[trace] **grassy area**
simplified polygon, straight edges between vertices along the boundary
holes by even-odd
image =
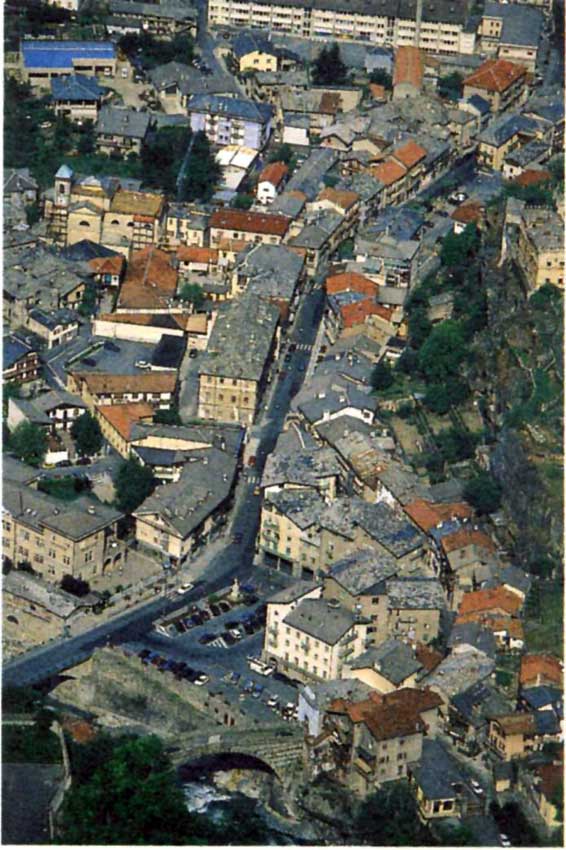
[[[19,726],[3,725],[2,732],[2,763],[23,763],[56,764],[61,762],[61,746],[57,735],[52,731],[42,729],[36,726]]]
[[[76,478],[73,476],[67,476],[60,478],[56,478],[41,480],[38,486],[39,489],[53,497],[65,501],[72,501],[83,495],[88,488],[86,479],[82,478]]]
[[[537,602],[527,607],[525,617],[525,631],[527,648],[529,652],[550,652],[561,656],[563,652],[563,588],[560,581],[545,583],[540,583]]]

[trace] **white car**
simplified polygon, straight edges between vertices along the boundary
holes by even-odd
[[[271,695],[267,701],[267,703],[268,707],[272,708],[276,708],[278,705],[279,701],[279,697],[276,695]]]
[[[177,592],[180,596],[181,595],[193,589],[194,585],[193,583],[188,582],[181,585],[177,588]]]
[[[240,640],[242,639],[242,635],[240,631],[239,630],[234,628],[235,629],[230,629],[228,633],[236,640]]]
[[[501,846],[506,848],[510,848],[512,846],[511,842],[509,838],[506,834],[501,833],[500,835],[499,833],[499,841]]]
[[[483,795],[484,791],[482,787],[475,779],[471,779],[470,784],[474,792],[478,795]]]
[[[205,674],[201,674],[195,681],[194,684],[198,686],[203,686],[209,682],[210,681],[209,677]]]

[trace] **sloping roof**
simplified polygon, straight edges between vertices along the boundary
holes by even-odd
[[[65,77],[57,77],[51,80],[51,96],[53,100],[77,102],[88,101],[95,102],[102,98],[107,91],[105,87],[100,86],[96,78],[78,74]]]
[[[487,589],[465,593],[461,601],[459,609],[459,615],[463,615],[484,612],[494,611],[500,608],[510,615],[515,616],[518,614],[522,606],[522,601],[518,595],[502,586],[494,589]]]
[[[71,373],[76,379],[85,383],[90,393],[95,395],[106,394],[119,394],[132,392],[173,393],[176,385],[176,375],[170,373],[149,371],[145,373],[132,375],[116,375],[91,372],[87,373]]]
[[[108,421],[124,440],[129,441],[131,436],[132,427],[141,421],[152,417],[154,413],[154,408],[149,403],[143,402],[114,405],[107,405],[97,406],[95,409],[98,414]]]
[[[167,308],[177,289],[177,271],[173,268],[171,255],[153,246],[133,253],[120,291],[117,305],[119,309],[144,309]]]
[[[563,687],[563,665],[559,658],[547,653],[541,654],[530,654],[522,656],[519,677],[519,682],[522,687],[540,681],[548,681],[554,683],[559,687]]]
[[[327,187],[321,191],[317,199],[321,201],[327,200],[346,211],[356,204],[361,199],[357,192],[329,187]]]
[[[466,78],[463,82],[464,87],[470,87],[483,89],[487,91],[496,92],[500,93],[505,91],[519,79],[525,75],[526,71],[525,67],[517,64],[505,59],[490,59],[485,62],[473,73]]]
[[[284,618],[283,623],[327,644],[333,647],[355,623],[355,617],[349,610],[343,607],[331,607],[327,599],[304,599]]]
[[[481,221],[485,209],[483,204],[479,201],[469,200],[460,205],[451,215],[452,219],[463,224],[476,223]]]
[[[87,60],[110,61],[116,59],[116,47],[110,42],[76,41],[23,40],[20,47],[22,54],[25,69],[51,68],[56,69],[64,68],[71,70],[74,66],[74,60]]]
[[[435,503],[420,499],[403,506],[404,510],[417,526],[427,533],[439,524],[454,518],[464,519],[469,518],[473,515],[473,511],[471,507],[464,502],[448,503]]]
[[[101,274],[120,275],[122,272],[126,263],[125,259],[123,255],[114,255],[116,256],[104,257],[96,257],[88,261],[90,267],[95,274]]]
[[[378,179],[384,186],[389,186],[395,183],[404,177],[407,173],[407,169],[400,164],[391,160],[389,160],[371,168],[370,172],[373,177]]]
[[[426,157],[427,153],[426,149],[412,140],[410,140],[400,147],[394,150],[392,156],[408,169],[412,168],[416,164]]]
[[[218,250],[213,248],[203,247],[192,245],[181,245],[176,250],[177,259],[183,262],[207,264],[215,264],[218,260]]]
[[[331,275],[326,278],[325,287],[328,294],[334,294],[346,291],[352,291],[361,293],[368,296],[375,296],[378,289],[378,284],[365,276],[355,272],[345,272],[334,275]]]
[[[368,668],[376,671],[394,685],[399,685],[412,675],[421,670],[422,666],[411,647],[403,642],[392,638],[377,647],[372,647],[354,660],[351,665],[353,670]]]
[[[31,174],[29,168],[19,168],[17,169],[5,169],[3,179],[4,194],[7,195],[11,193],[29,191],[29,190],[36,191],[38,188],[38,184]]]
[[[512,182],[520,186],[527,187],[547,182],[552,179],[552,175],[549,170],[543,169],[538,170],[532,169],[527,169],[521,173],[521,174],[514,178]]]
[[[349,715],[353,723],[364,723],[375,740],[385,740],[398,737],[403,737],[425,731],[427,726],[421,716],[424,712],[439,708],[443,702],[439,695],[427,689],[419,690],[411,688],[403,688],[382,696],[372,691],[367,700],[357,703],[342,699],[335,700],[329,707],[329,712]]]
[[[496,551],[496,546],[489,536],[483,532],[472,528],[462,528],[442,538],[441,544],[446,554],[471,546],[475,546],[486,550],[492,553]]]
[[[419,89],[422,88],[424,73],[424,65],[421,51],[416,46],[402,46],[397,49],[395,56],[393,80],[394,87],[403,84],[411,84]]]
[[[232,44],[232,50],[235,56],[239,59],[251,53],[256,52],[272,55],[277,55],[277,50],[271,41],[262,34],[255,32],[242,31],[237,35]]]
[[[260,174],[258,179],[258,183],[264,182],[268,182],[277,188],[288,173],[288,168],[286,164],[282,162],[272,162],[265,167]]]
[[[113,197],[110,208],[110,212],[117,213],[144,215],[154,217],[159,216],[166,200],[163,195],[154,193],[132,191],[123,189],[119,189]]]
[[[346,328],[350,328],[361,323],[364,323],[369,316],[376,315],[388,321],[392,319],[393,310],[377,304],[370,297],[357,302],[343,305],[340,309],[344,326]]]
[[[247,212],[228,209],[215,210],[210,219],[210,228],[226,229],[235,231],[276,235],[282,237],[286,234],[290,223],[288,218],[283,216],[252,212]]]
[[[492,718],[500,727],[504,731],[506,735],[519,735],[517,734],[532,735],[535,731],[535,721],[533,715],[525,712],[515,712],[517,713],[496,716]]]
[[[113,107],[108,105],[102,107],[99,113],[95,129],[97,134],[117,136],[134,139],[144,139],[148,131],[150,123],[150,118],[148,113],[140,112],[134,109]]]
[[[264,103],[257,103],[253,101],[239,98],[233,98],[210,94],[197,94],[190,98],[188,105],[188,112],[200,112],[206,114],[219,114],[261,124],[267,123],[273,115],[273,109],[271,105]]]

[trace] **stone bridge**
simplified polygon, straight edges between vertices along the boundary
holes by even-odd
[[[177,767],[205,756],[225,754],[235,754],[248,756],[259,760],[274,771],[280,779],[299,768],[302,763],[304,734],[302,728],[289,724],[270,724],[258,728],[234,727],[220,727],[207,733],[193,733],[179,738],[171,755],[172,762]]]

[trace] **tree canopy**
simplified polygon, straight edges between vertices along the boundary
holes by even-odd
[[[203,290],[199,284],[193,283],[185,283],[182,288],[179,295],[180,299],[192,304],[195,310],[198,310],[204,302],[205,298]]]
[[[172,196],[176,196],[177,186],[177,177],[181,167],[191,139],[191,130],[186,127],[162,127],[155,134],[152,140],[142,147],[141,157],[144,183],[150,186],[161,189]]]
[[[116,492],[116,501],[119,509],[127,513],[131,513],[152,493],[156,483],[150,467],[142,466],[137,459],[131,458],[124,461],[119,468],[114,481]]]
[[[390,364],[381,359],[373,369],[371,375],[371,385],[374,390],[380,391],[388,389],[394,382],[394,374]]]
[[[184,201],[208,200],[212,197],[216,185],[221,176],[221,169],[210,146],[209,140],[203,131],[198,131],[194,137],[184,174],[183,184],[181,190]]]
[[[88,456],[97,454],[101,450],[103,443],[103,439],[99,421],[88,411],[86,411],[74,421],[71,427],[71,435],[75,443],[76,448],[80,456]]]
[[[335,43],[328,47],[323,47],[319,53],[312,67],[312,76],[313,82],[317,85],[340,85],[345,83],[348,78],[347,68],[342,59],[340,47]]]
[[[474,478],[469,480],[464,489],[464,499],[472,505],[479,514],[488,514],[497,511],[501,505],[501,499],[502,493],[501,488],[488,471],[482,471]]]
[[[35,467],[39,466],[43,463],[47,449],[47,437],[45,432],[38,426],[32,423],[26,421],[19,424],[11,433],[9,443],[9,447],[11,451],[17,458],[30,465]]]
[[[467,225],[465,229],[459,234],[455,234],[452,230],[447,234],[443,241],[440,256],[441,261],[444,266],[451,267],[465,266],[469,256],[476,251],[479,246],[479,233],[476,225],[472,223]]]
[[[355,843],[378,846],[396,845],[407,846],[430,845],[430,835],[419,819],[415,798],[405,780],[386,784],[362,802],[355,820],[354,835]]]
[[[381,68],[377,68],[372,71],[370,75],[370,83],[380,85],[387,89],[392,89],[392,77],[388,72]]]
[[[442,383],[448,379],[457,377],[461,367],[467,355],[467,348],[463,329],[459,322],[448,320],[435,325],[420,351],[418,361],[420,369],[428,381],[435,383]]]

